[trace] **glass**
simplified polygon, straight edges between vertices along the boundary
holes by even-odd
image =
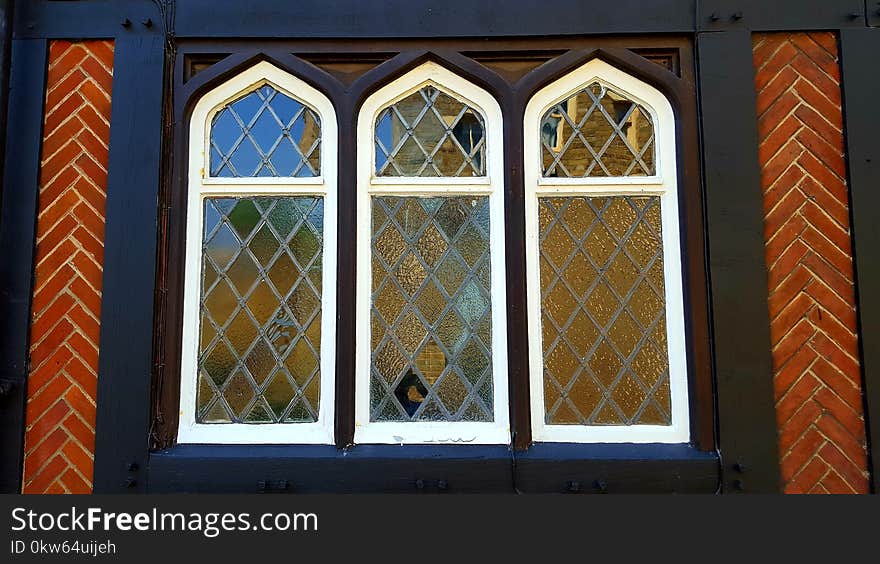
[[[224,106],[212,119],[210,139],[210,177],[315,177],[320,175],[320,146],[321,132],[320,119],[313,110],[267,84]]]
[[[612,197],[543,197],[539,199],[540,257],[545,416],[546,423],[557,425],[671,425],[671,412],[667,348],[660,201],[659,197],[616,196]]]
[[[320,389],[321,289],[323,238],[323,198],[310,197],[279,197],[205,198],[204,203],[204,223],[202,255],[200,347],[198,364],[197,423],[288,423],[317,421]]]
[[[485,127],[481,117],[477,111],[433,86],[425,86],[418,91],[384,109],[376,121],[375,136],[376,175],[382,177],[408,176],[413,177],[464,177],[485,176]]]
[[[615,91],[595,81],[584,89],[567,99],[556,104],[545,113],[541,121],[542,171],[544,177],[589,177],[650,176],[655,174],[654,151],[654,127],[649,113],[645,108]]]
[[[372,279],[370,421],[493,421],[493,386],[491,352],[491,319],[489,229],[489,200],[487,196],[417,197],[372,197]]]

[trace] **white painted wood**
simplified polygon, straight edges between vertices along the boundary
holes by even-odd
[[[357,127],[358,162],[357,239],[358,244],[357,269],[358,277],[356,301],[356,382],[355,443],[406,444],[445,443],[505,444],[510,442],[507,365],[503,179],[503,126],[501,110],[496,100],[487,92],[433,62],[427,62],[383,87],[366,99],[359,113]],[[492,360],[494,395],[494,421],[490,423],[448,422],[369,422],[369,386],[371,359],[370,309],[371,305],[371,218],[370,207],[372,194],[425,195],[469,193],[490,195],[490,240],[492,323]],[[487,176],[480,178],[395,178],[375,178],[374,126],[381,110],[431,83],[481,113],[486,127],[486,154]]]
[[[675,130],[675,117],[670,103],[658,90],[596,58],[537,92],[527,106],[524,123],[527,295],[527,306],[529,333],[529,355],[532,440],[589,443],[681,443],[689,441],[689,419],[681,254],[681,239],[678,214]],[[545,423],[539,258],[538,201],[539,196],[580,195],[592,196],[611,195],[647,195],[660,195],[666,298],[666,316],[670,380],[672,425],[593,426],[573,425],[549,425]],[[540,135],[541,119],[549,108],[595,81],[620,92],[643,106],[649,113],[655,128],[656,176],[648,178],[544,179],[541,172]]]
[[[329,99],[313,87],[267,62],[260,62],[204,95],[194,109],[190,122],[188,183],[181,376],[179,443],[269,444],[332,444],[334,439],[336,299],[337,227],[337,126],[334,108]],[[321,353],[320,363],[321,379],[318,421],[313,423],[270,424],[199,424],[195,422],[199,331],[199,314],[203,199],[209,195],[318,195],[324,198]],[[211,179],[203,178],[208,167],[209,129],[213,115],[229,102],[267,83],[312,108],[321,120],[321,158],[322,176],[318,178],[269,178]]]
[[[663,186],[664,181],[661,177],[655,176],[647,177],[629,176],[631,177],[596,177],[578,178],[556,177],[540,177],[537,182],[540,190],[546,187],[556,187],[571,186],[581,188],[588,186],[592,187],[601,186],[613,187],[617,186],[624,190],[634,187],[657,185],[655,186]]]
[[[456,186],[460,186],[466,189],[481,185],[488,186],[492,184],[491,178],[487,176],[483,177],[377,177],[373,176],[370,186],[371,191],[386,187],[411,186],[422,186],[426,188],[433,186],[437,187]]]

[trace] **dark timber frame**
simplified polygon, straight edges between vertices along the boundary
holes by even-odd
[[[236,478],[227,480],[231,489],[245,490],[285,469],[289,486],[298,491],[360,491],[376,480],[369,468],[386,460],[395,460],[398,471],[412,476],[400,484],[389,482],[385,488],[410,489],[440,473],[442,479],[457,491],[477,491],[490,481],[509,489],[512,479],[521,491],[562,491],[567,483],[602,481],[619,491],[642,487],[632,477],[649,471],[649,467],[632,468],[632,457],[653,461],[652,476],[657,481],[644,489],[668,488],[679,491],[715,491],[718,469],[715,461],[704,256],[693,68],[689,41],[682,39],[629,40],[643,51],[664,52],[684,70],[682,77],[617,45],[625,42],[605,40],[421,40],[257,42],[180,42],[175,73],[174,130],[174,172],[167,201],[168,217],[164,265],[160,264],[161,295],[168,297],[164,316],[159,321],[163,356],[156,360],[163,368],[153,389],[162,391],[156,402],[153,434],[156,464],[151,464],[150,489],[164,489],[171,483],[199,478],[209,459],[223,455],[224,467],[241,457],[241,448],[202,445],[173,446],[178,408],[181,311],[188,158],[186,151],[191,108],[204,93],[260,60],[267,60],[322,90],[336,105],[339,124],[339,238],[346,241],[355,217],[355,125],[359,105],[372,91],[430,58],[488,90],[499,99],[506,123],[522,123],[526,103],[538,88],[597,56],[666,91],[676,111],[682,150],[680,186],[686,250],[694,257],[686,276],[691,358],[694,442],[692,447],[674,449],[663,445],[645,445],[629,449],[555,445],[530,446],[526,319],[524,313],[525,267],[521,129],[510,127],[504,137],[505,169],[507,279],[510,365],[511,413],[517,464],[512,472],[512,453],[505,447],[406,447],[353,445],[354,369],[351,352],[354,346],[355,251],[352,244],[338,257],[337,296],[336,448],[345,452],[309,447],[249,447],[255,458]],[[364,53],[398,53],[346,84],[303,58],[320,61],[364,59]],[[509,82],[476,60],[523,56],[527,52],[542,65]],[[208,61],[223,58],[186,81],[192,60]],[[338,474],[345,477],[344,486],[321,477]],[[281,459],[298,460],[298,464],[280,464]],[[271,458],[262,455],[263,450],[279,453]]]
[[[99,492],[178,491],[364,491],[391,490],[510,491],[514,485],[523,491],[779,491],[758,167],[750,31],[831,29],[840,30],[862,357],[870,438],[880,437],[880,360],[872,341],[880,330],[880,303],[869,291],[879,286],[880,234],[873,218],[880,160],[873,134],[880,125],[871,105],[880,90],[873,56],[880,46],[876,0],[684,0],[596,2],[579,0],[549,0],[535,13],[529,0],[512,0],[501,10],[490,0],[448,0],[440,11],[432,0],[394,0],[384,3],[265,0],[246,6],[235,0],[82,0],[78,2],[15,1],[8,121],[3,132],[18,142],[6,145],[4,174],[0,223],[0,310],[3,326],[0,380],[12,386],[0,399],[1,491],[19,490],[26,386],[35,213],[38,187],[47,40],[58,38],[116,38],[116,47],[99,377],[95,488]],[[715,377],[695,381],[695,446],[539,445],[528,448],[528,422],[517,416],[515,450],[496,447],[265,447],[184,445],[151,452],[151,446],[166,446],[174,412],[154,410],[173,397],[174,321],[154,344],[154,327],[179,315],[173,297],[180,272],[162,267],[175,259],[174,248],[158,241],[179,241],[181,153],[184,106],[212,76],[226,76],[258,57],[269,58],[313,83],[336,103],[341,132],[352,131],[355,109],[370,89],[431,56],[497,95],[508,120],[515,120],[530,90],[592,56],[601,56],[655,84],[664,70],[627,51],[679,41],[693,45],[694,59],[681,58],[681,87],[663,87],[682,118],[679,143],[695,147],[681,164],[682,185],[695,183],[700,207],[683,198],[683,225],[705,225],[705,233],[686,233],[689,331],[712,344],[693,354],[691,373],[703,367]],[[557,57],[542,67],[541,79],[527,76],[512,87],[459,51],[479,51],[484,38],[513,43],[528,36],[555,36]],[[367,44],[377,63],[389,52],[400,54],[347,85],[293,55],[283,40],[294,38],[326,56],[333,38],[346,37],[352,53]],[[522,179],[511,172],[506,179],[507,245],[512,257],[524,256],[514,230],[522,228]],[[526,379],[523,317],[510,315],[511,385]],[[229,55],[209,68],[183,84],[184,53]],[[350,402],[351,356],[338,359],[337,399]],[[516,133],[505,140],[505,160],[522,159]],[[340,263],[339,288],[354,288],[354,270]],[[340,159],[352,163],[355,149],[352,139],[340,139]],[[354,297],[340,290],[338,310],[352,309]],[[351,181],[340,179],[340,200],[355,190]],[[353,206],[340,210],[340,226],[353,221]],[[522,295],[522,281],[508,281],[509,295]],[[337,428],[351,429],[350,416],[340,412]],[[173,126],[173,135],[163,135],[163,123]],[[524,269],[518,257],[508,270]],[[308,26],[295,25],[307,13]],[[340,327],[341,340],[353,329]]]

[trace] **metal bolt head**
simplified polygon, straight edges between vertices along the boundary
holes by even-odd
[[[439,480],[437,484],[438,489],[442,491],[444,491],[448,490],[448,482],[445,480]]]
[[[130,477],[126,479],[125,483],[125,487],[128,488],[133,488],[137,486],[137,480]]]
[[[420,490],[424,489],[425,485],[424,481],[420,479],[417,479],[415,483],[416,488]]]
[[[567,492],[568,491],[572,493],[576,493],[580,491],[581,487],[580,488],[580,483],[577,481],[569,481],[566,485]]]
[[[137,462],[132,462],[128,464],[127,468],[129,472],[136,472],[139,468],[139,466]]]

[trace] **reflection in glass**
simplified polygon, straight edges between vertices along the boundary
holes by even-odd
[[[375,134],[376,176],[450,177],[485,176],[485,129],[481,116],[472,108],[432,86],[426,86],[383,110],[376,121]]]
[[[279,423],[314,422],[318,419],[320,380],[321,292],[323,229],[323,199],[319,197],[205,198],[202,257],[200,342],[198,364],[197,423]]]
[[[320,120],[315,112],[298,101],[266,84],[223,107],[212,119],[210,139],[210,177],[315,177],[320,175],[320,143],[321,133]]]
[[[542,169],[544,177],[585,177],[650,176],[655,174],[654,153],[654,127],[649,113],[644,107],[596,81],[569,98],[556,104],[545,113],[541,123]]]
[[[451,197],[372,197],[372,305],[371,309],[372,355],[370,390],[370,421],[493,421],[489,231],[489,204],[487,196],[455,196]]]
[[[612,197],[543,197],[539,199],[540,263],[544,376],[545,422],[556,425],[671,425],[671,413],[666,328],[662,241],[659,197],[616,196]]]

